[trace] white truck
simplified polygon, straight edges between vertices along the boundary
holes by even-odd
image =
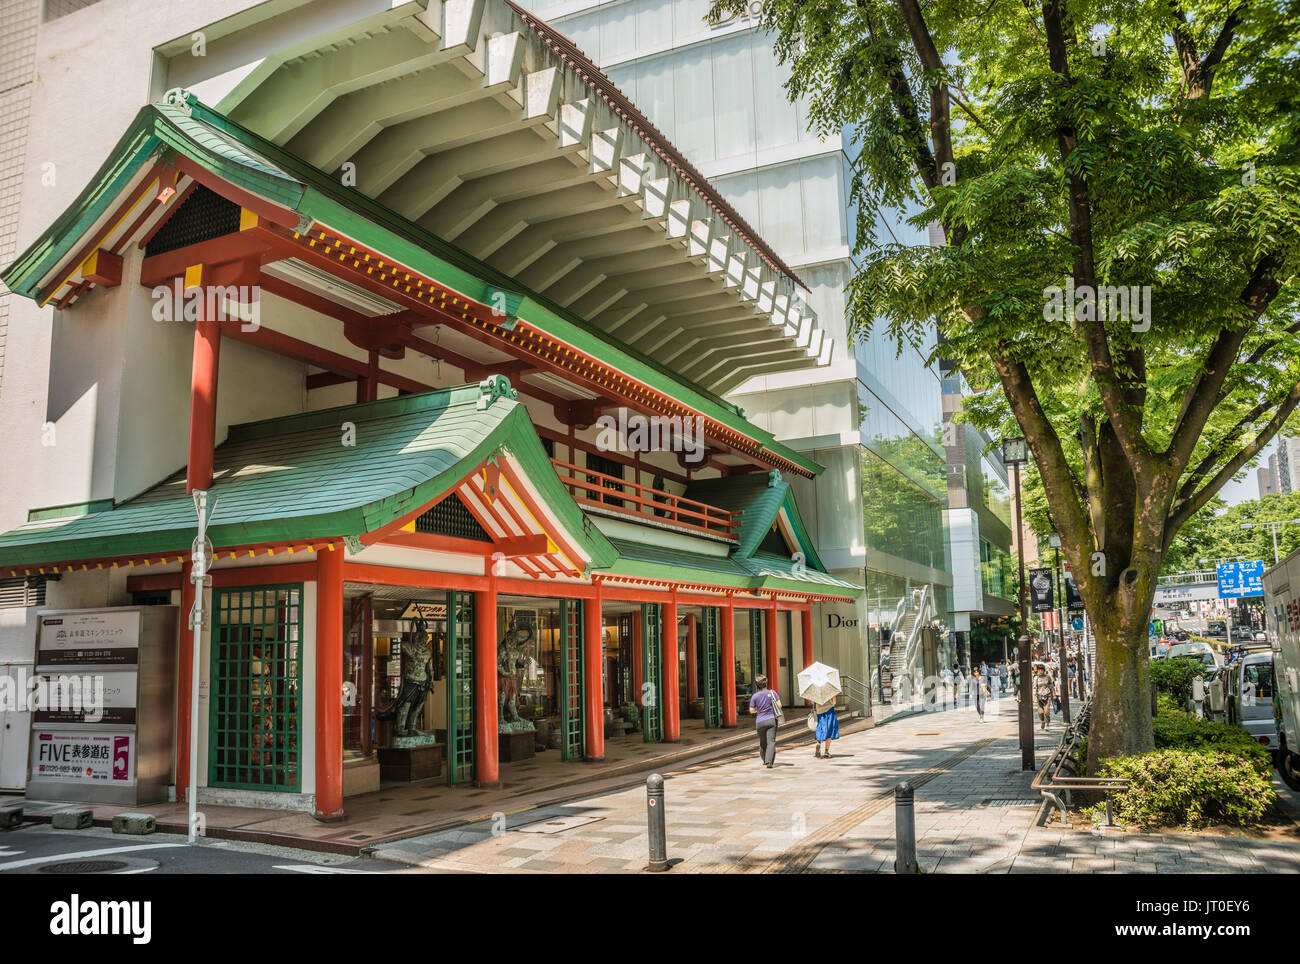
[[[1265,633],[1273,654],[1275,686],[1274,703],[1278,742],[1275,758],[1280,775],[1290,788],[1300,790],[1300,549],[1264,573],[1263,584],[1265,607]]]

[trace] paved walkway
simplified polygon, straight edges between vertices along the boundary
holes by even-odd
[[[1095,833],[1034,826],[1039,801],[1029,788],[1033,774],[1021,770],[1013,699],[992,702],[985,724],[966,708],[896,718],[877,728],[844,736],[830,761],[814,760],[810,747],[778,752],[776,768],[767,771],[754,756],[734,761],[699,764],[666,776],[667,851],[675,872],[891,872],[894,858],[893,786],[905,778],[915,786],[918,858],[924,873],[1024,872],[1222,872],[1300,870],[1300,832],[1294,843],[1153,834]],[[646,794],[639,786],[448,829],[378,847],[374,855],[436,871],[620,873],[639,872],[647,863]],[[1060,741],[1060,719],[1046,731],[1036,730],[1038,762]]]

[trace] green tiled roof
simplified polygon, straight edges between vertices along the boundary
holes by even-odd
[[[236,123],[190,96],[183,105],[162,103],[144,106],[87,188],[53,225],[0,276],[12,292],[37,299],[42,279],[79,243],[82,237],[108,209],[142,166],[170,151],[189,158],[237,186],[349,236],[481,303],[505,292],[508,303],[519,302],[514,314],[555,338],[589,354],[712,419],[758,442],[765,450],[815,476],[823,467],[775,440],[771,434],[746,421],[734,406],[695,383],[683,380],[661,364],[609,336],[561,306],[519,286],[516,281]]]
[[[444,494],[487,458],[504,448],[517,458],[544,501],[597,566],[607,566],[616,558],[613,547],[595,527],[585,526],[583,514],[556,477],[523,405],[506,394],[480,410],[481,387],[472,385],[234,426],[214,454],[214,482],[209,492],[217,499],[208,534],[216,547],[360,535],[379,528]],[[177,553],[191,548],[197,518],[181,472],[138,496],[111,509],[73,517],[41,517],[0,536],[0,565],[34,565],[123,555]],[[355,445],[344,444],[347,422],[354,426]]]
[[[732,555],[737,558],[748,558],[758,551],[758,547],[777,520],[778,514],[784,508],[808,567],[824,571],[824,567],[804,526],[789,483],[775,478],[773,473],[756,473],[694,481],[687,488],[683,497],[707,503],[728,511],[741,511],[738,545]]]
[[[655,545],[649,545],[623,540],[612,540],[619,554],[618,560],[604,572],[611,574],[640,578],[698,583],[748,590],[783,591],[855,597],[861,594],[862,588],[828,574],[764,552],[752,558],[720,557]]]

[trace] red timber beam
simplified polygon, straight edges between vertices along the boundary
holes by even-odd
[[[777,688],[779,664],[778,629],[777,608],[774,606],[765,610],[764,619],[765,667],[769,682],[769,686],[779,693]],[[789,694],[783,694],[787,703]]]
[[[811,605],[807,604],[799,608],[801,623],[801,627],[803,662],[805,668],[814,662],[813,631]]]
[[[425,316],[431,324],[444,324],[544,371],[603,390],[610,399],[646,414],[704,418],[709,434],[717,445],[754,461],[805,476],[810,474],[798,464],[765,452],[760,442],[706,416],[521,320],[507,329],[489,306],[474,301],[356,242],[313,226],[307,234],[264,226],[265,235],[278,239],[296,257]]]
[[[678,672],[679,662],[677,625],[678,619],[678,604],[677,595],[674,590],[660,609],[661,617],[662,697],[661,703],[663,718],[663,741],[680,742],[680,692]]]
[[[586,744],[584,748],[584,760],[591,762],[603,761],[605,754],[604,740],[603,643],[603,602],[600,583],[597,579],[593,584],[594,593],[583,601],[584,630],[583,639],[584,704]]]
[[[485,588],[476,594],[474,608],[475,629],[474,658],[475,741],[474,748],[475,785],[481,787],[499,787],[498,675],[497,654],[498,631],[497,617],[498,579],[489,565]]]
[[[316,592],[315,671],[316,676],[315,791],[314,817],[319,820],[329,822],[343,820],[343,762],[342,679],[344,620],[344,548],[341,542],[319,553],[316,562]]]

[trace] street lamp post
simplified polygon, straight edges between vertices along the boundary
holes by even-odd
[[[1267,529],[1271,533],[1275,557],[1275,566],[1280,561],[1277,537],[1278,531],[1284,526],[1290,524],[1300,524],[1300,519],[1293,520],[1281,520],[1264,522],[1244,523],[1239,524],[1241,529],[1246,530],[1258,527],[1262,527]]]
[[[1016,540],[1019,564],[1019,609],[1021,624],[1018,658],[1020,666],[1019,707],[1019,734],[1022,753],[1022,770],[1035,770],[1033,724],[1030,698],[1027,694],[1027,688],[1031,686],[1030,640],[1028,634],[1027,609],[1027,586],[1025,576],[1024,548],[1020,480],[1020,466],[1028,460],[1027,442],[1023,437],[1003,439],[1002,446],[1003,463],[1013,467],[1014,491],[1016,506]]]

